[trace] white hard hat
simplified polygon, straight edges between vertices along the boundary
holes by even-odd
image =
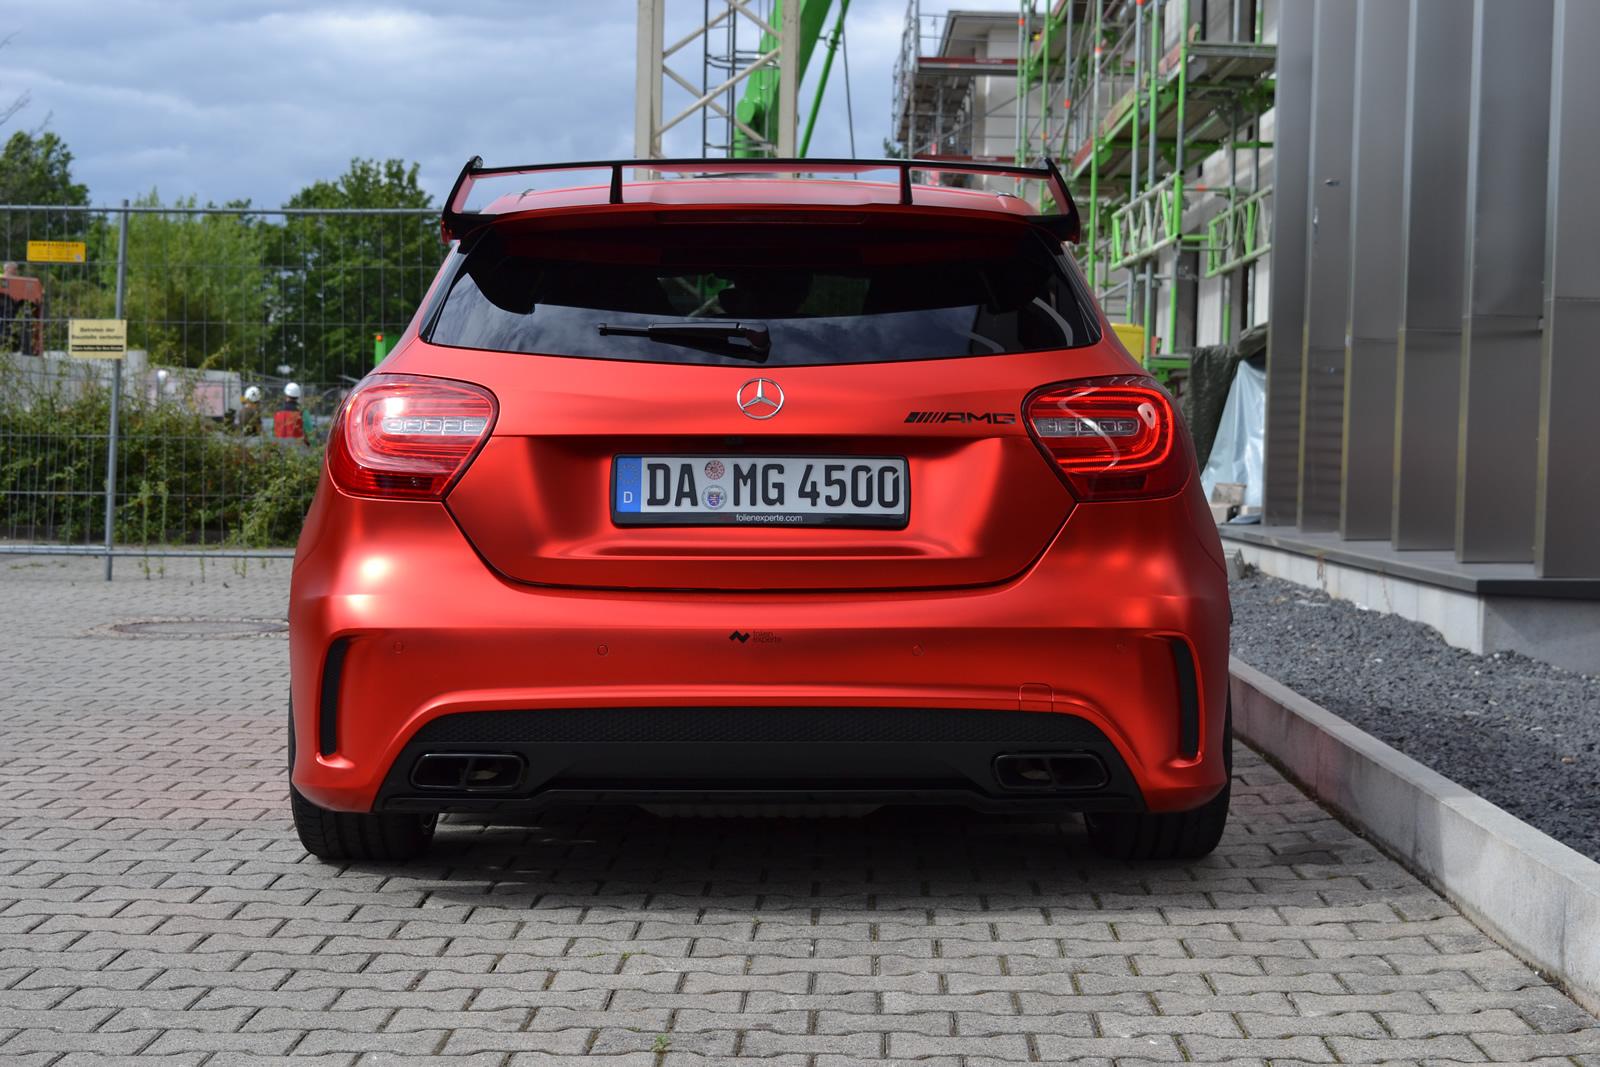
[[[302,394],[301,386],[297,383],[291,381],[284,386],[284,395],[289,398],[299,399]]]
[[[255,403],[260,401],[262,393],[259,387],[255,386],[250,386],[244,392],[244,399],[249,402]]]

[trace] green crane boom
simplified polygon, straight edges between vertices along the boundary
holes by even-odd
[[[778,122],[790,118],[778,115],[779,71],[770,64],[752,72],[746,80],[746,88],[735,109],[738,121],[763,135],[769,143],[777,143]],[[781,57],[783,62],[794,61],[796,84],[803,80],[810,58],[823,32],[833,0],[798,0],[800,5],[798,51],[795,57]],[[736,158],[758,157],[766,154],[760,144],[736,126],[732,156]],[[830,37],[822,84],[819,88],[812,109],[811,124],[815,121],[833,52],[839,38],[837,31]],[[772,34],[762,33],[759,48],[762,53],[772,52],[780,44]],[[774,25],[781,23],[783,0],[775,0],[771,20]],[[849,0],[841,0],[841,8],[847,9]],[[839,20],[842,25],[843,9]]]

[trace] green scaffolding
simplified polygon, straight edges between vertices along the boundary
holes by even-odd
[[[1164,377],[1187,366],[1187,356],[1177,349],[1179,300],[1169,298],[1164,329],[1155,320],[1158,291],[1176,292],[1186,254],[1194,253],[1204,278],[1238,272],[1270,250],[1265,227],[1270,196],[1256,164],[1249,186],[1241,188],[1233,172],[1238,152],[1272,147],[1259,139],[1241,140],[1240,131],[1273,105],[1275,46],[1262,40],[1262,0],[1020,0],[1018,85],[1017,162],[1022,163],[1048,155],[1058,158],[1082,206],[1087,228],[1080,252],[1089,281],[1113,318],[1119,312],[1144,327],[1146,365]],[[1204,186],[1187,176],[1194,166],[1222,147],[1231,149],[1229,184]],[[1157,271],[1160,256],[1171,251],[1169,268]],[[1225,304],[1224,339],[1233,339]]]

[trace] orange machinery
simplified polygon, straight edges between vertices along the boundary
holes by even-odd
[[[44,352],[44,299],[42,282],[35,278],[0,273],[0,350],[19,350],[22,354],[39,355]]]

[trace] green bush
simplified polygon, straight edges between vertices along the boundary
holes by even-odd
[[[250,547],[293,546],[320,476],[321,449],[315,445],[281,445],[267,438],[242,436],[177,402],[149,403],[125,399],[120,411],[116,540],[122,544],[226,544]],[[0,391],[0,404],[0,535],[23,540],[81,542],[103,536],[108,389],[85,383],[77,388]]]
[[[257,463],[250,473],[255,490],[244,499],[235,536],[237,543],[249,546],[294,545],[320,478],[322,454],[320,448],[271,447],[256,450]]]

